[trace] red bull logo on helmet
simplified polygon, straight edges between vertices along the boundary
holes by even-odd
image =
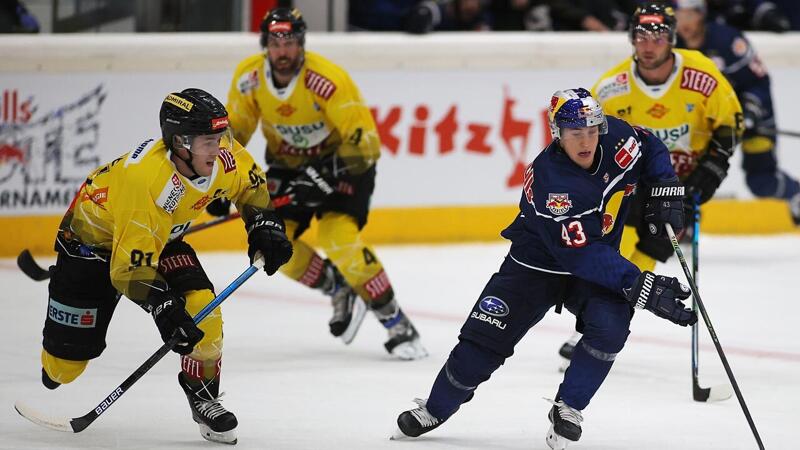
[[[562,215],[569,211],[573,206],[568,193],[548,193],[548,200],[546,204],[547,209],[552,213],[556,215]]]

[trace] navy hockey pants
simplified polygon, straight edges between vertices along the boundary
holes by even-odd
[[[427,402],[428,411],[439,419],[446,419],[471,398],[478,385],[486,380],[509,357],[513,355],[514,347],[531,328],[542,319],[549,309],[562,302],[578,319],[578,328],[584,335],[576,346],[570,366],[565,375],[556,397],[575,409],[583,410],[597,391],[610,370],[616,355],[623,347],[629,333],[629,325],[634,310],[621,295],[569,275],[559,275],[527,268],[506,257],[498,272],[494,274],[479,297],[462,328],[458,343],[451,352],[448,359],[436,378]]]

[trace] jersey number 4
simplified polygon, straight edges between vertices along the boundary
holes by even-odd
[[[577,220],[575,220],[566,225],[562,224],[562,229],[561,234],[565,247],[581,248],[587,244],[587,238],[584,232],[581,222]]]

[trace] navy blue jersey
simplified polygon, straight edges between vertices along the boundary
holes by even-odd
[[[767,120],[773,116],[773,109],[770,91],[770,79],[766,69],[750,43],[739,30],[724,24],[710,22],[705,24],[705,36],[703,46],[697,50],[713,60],[732,85],[740,101],[744,105],[748,96],[754,96],[761,110],[760,119]],[[686,48],[685,42],[679,37],[677,47]]]
[[[520,265],[546,272],[561,274],[570,274],[622,294],[624,289],[631,287],[640,272],[638,268],[620,255],[619,248],[623,227],[634,191],[640,180],[645,184],[676,178],[666,146],[652,134],[640,128],[633,127],[623,120],[608,116],[608,133],[601,136],[594,163],[589,170],[583,169],[573,162],[555,141],[545,148],[526,170],[519,216],[501,234],[512,242],[509,256]]]

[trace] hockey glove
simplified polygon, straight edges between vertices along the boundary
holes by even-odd
[[[230,214],[231,201],[223,196],[212,201],[207,205],[206,210],[210,215],[218,217],[224,217]]]
[[[289,261],[293,253],[292,245],[285,233],[285,227],[282,220],[275,211],[265,210],[256,215],[247,227],[248,239],[248,253],[251,263],[255,260],[256,253],[260,252],[265,261],[264,270],[269,275],[273,275],[279,267]]]
[[[291,205],[312,208],[319,207],[328,196],[334,193],[335,178],[330,174],[328,170],[319,169],[313,166],[307,166],[296,178],[290,181],[285,193],[291,196]]]
[[[204,332],[197,327],[192,318],[185,309],[185,299],[169,291],[157,292],[148,299],[149,309],[162,338],[165,343],[174,336],[178,336],[179,340],[172,350],[177,353],[184,355],[191,353],[194,347],[204,336]]]
[[[687,196],[699,195],[700,204],[703,204],[712,198],[715,192],[727,175],[729,164],[728,160],[729,156],[722,152],[715,149],[709,149],[707,153],[700,157],[697,167],[689,175],[684,182],[686,190]]]
[[[690,296],[690,290],[684,285],[679,282],[677,278],[657,275],[649,271],[644,271],[639,276],[632,287],[625,290],[628,301],[637,309],[646,309],[652,312],[657,316],[682,326],[692,325],[697,322],[697,315],[680,301],[686,299]]]
[[[665,224],[669,223],[676,234],[680,233],[684,226],[684,207],[683,200],[685,193],[685,189],[677,179],[656,183],[650,186],[649,197],[644,203],[643,216],[643,220],[647,226],[647,230],[651,236],[662,238],[667,238],[667,234],[665,230]]]

